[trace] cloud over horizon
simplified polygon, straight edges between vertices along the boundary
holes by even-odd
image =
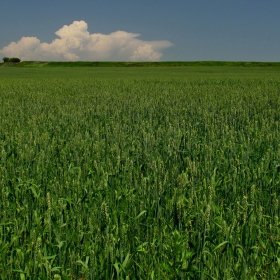
[[[125,32],[127,31],[116,31],[109,34],[94,33],[90,34],[88,31],[88,26],[86,22],[82,20],[76,21],[69,25],[65,25],[55,33],[59,38],[54,39],[51,43],[41,42],[37,37],[23,37],[17,42],[12,42],[7,46],[0,50],[0,55],[8,57],[18,57],[22,60],[57,61],[96,61],[100,60],[123,61],[159,61],[163,54],[160,50],[174,45],[170,42],[165,40],[157,41],[146,41],[138,39],[140,34]]]

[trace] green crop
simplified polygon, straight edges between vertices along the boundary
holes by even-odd
[[[280,204],[280,87],[279,70],[223,68],[145,68],[105,68],[88,69],[46,68],[1,68],[0,88],[0,279],[232,279],[280,279],[280,233],[279,220]]]

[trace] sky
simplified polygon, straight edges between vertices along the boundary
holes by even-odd
[[[226,61],[280,61],[280,0],[140,0],[47,0],[1,0],[0,33],[0,59],[4,57],[18,57],[22,60],[59,61],[207,61],[211,60]]]

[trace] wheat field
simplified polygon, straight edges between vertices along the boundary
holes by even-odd
[[[39,68],[1,69],[0,88],[0,274],[2,279],[196,279],[280,279],[280,229],[279,225],[280,201],[280,88],[279,69],[220,67],[165,67],[159,68],[89,68],[83,69]]]

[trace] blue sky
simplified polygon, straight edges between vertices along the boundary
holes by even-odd
[[[65,1],[59,0],[1,0],[0,30],[0,56],[19,57],[25,60],[120,60],[124,61],[134,60],[139,61],[143,60],[180,61],[204,60],[249,61],[280,61],[280,0],[274,0],[163,0],[101,0],[69,0]]]

